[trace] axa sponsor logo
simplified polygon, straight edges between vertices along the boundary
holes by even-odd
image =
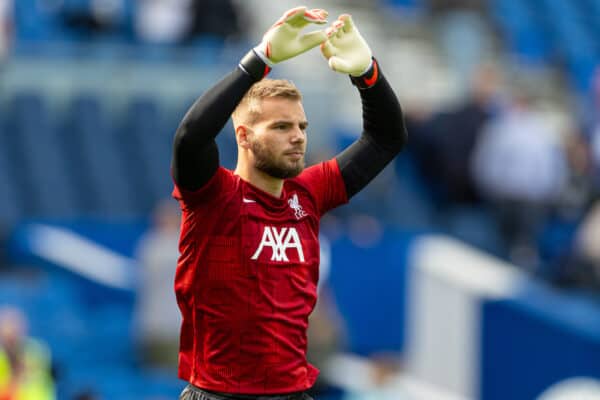
[[[265,226],[260,244],[251,258],[253,260],[257,260],[266,246],[272,249],[271,261],[278,261],[289,262],[288,253],[287,253],[289,249],[296,249],[300,263],[305,261],[301,241],[295,227],[278,227]]]

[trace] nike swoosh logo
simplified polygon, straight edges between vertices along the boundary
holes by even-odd
[[[246,203],[256,203],[256,201],[254,200],[249,199],[245,198],[243,198],[243,202]]]

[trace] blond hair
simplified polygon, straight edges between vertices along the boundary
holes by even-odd
[[[299,90],[291,81],[280,79],[264,79],[255,83],[248,91],[242,99],[232,114],[233,121],[236,126],[241,123],[245,123],[252,124],[257,120],[261,112],[261,101],[266,98],[281,98],[300,101],[302,100],[302,96]]]

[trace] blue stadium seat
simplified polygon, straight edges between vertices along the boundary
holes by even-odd
[[[16,94],[13,98],[9,109],[10,123],[16,144],[15,148],[19,151],[23,163],[19,168],[26,177],[27,199],[31,207],[28,215],[38,217],[69,217],[77,214],[77,206],[73,186],[69,180],[67,168],[64,162],[63,150],[57,140],[56,128],[44,99],[38,92],[22,92]]]
[[[512,51],[519,55],[522,61],[530,63],[538,63],[548,61],[550,54],[550,46],[539,21],[539,14],[532,10],[526,2],[518,1],[496,0],[491,3],[491,8],[494,17],[500,24],[509,47]]]
[[[506,257],[507,253],[506,244],[503,240],[500,233],[500,229],[497,222],[489,211],[482,207],[455,207],[445,213],[444,217],[445,233],[469,244],[481,250],[499,257]]]
[[[7,274],[3,274],[0,278],[0,305],[17,307],[27,311],[33,308],[36,303],[35,298],[37,294],[35,285],[33,285],[29,282],[24,281],[18,277]]]
[[[595,70],[598,65],[600,60],[592,55],[588,54],[582,54],[567,60],[566,67],[572,87],[579,91],[579,93],[585,94],[589,93],[592,78]]]
[[[380,7],[383,7],[386,14],[391,16],[403,18],[408,17],[414,19],[414,17],[422,13],[426,8],[426,1],[418,0],[384,0],[380,3]]]
[[[385,199],[389,209],[393,210],[393,214],[390,217],[394,222],[403,226],[419,229],[425,229],[433,226],[434,204],[432,191],[427,186],[416,166],[413,156],[408,149],[406,150],[393,160],[396,177],[396,182],[390,189]],[[371,200],[377,203],[377,200]]]
[[[586,10],[586,15],[588,15],[597,30],[600,26],[600,1],[596,0],[587,0],[588,6]]]
[[[135,47],[133,52],[135,55],[135,60],[139,62],[150,63],[159,63],[167,61],[172,60],[177,52],[175,48],[171,46],[162,44],[139,43]]]
[[[8,174],[8,163],[3,154],[0,154],[0,193],[3,193],[0,197],[0,227],[5,228],[9,227],[16,222],[22,213],[18,196],[15,184]]]
[[[391,6],[412,9],[418,8],[422,6],[421,2],[418,0],[386,0],[385,2]]]
[[[86,14],[91,12],[92,8],[92,0],[62,0],[62,12]]]
[[[192,58],[192,62],[201,65],[213,65],[219,62],[231,64],[231,53],[226,51],[223,38],[217,36],[204,34],[199,36],[193,40],[191,44],[192,50],[189,54]],[[239,55],[244,53],[237,53],[235,60],[239,60]]]
[[[169,129],[165,121],[164,113],[154,98],[142,96],[138,96],[129,102],[124,119],[123,130],[119,137],[122,149],[129,153],[125,156],[129,159],[128,168],[135,173],[136,183],[135,187],[139,194],[143,194],[140,204],[143,210],[150,211],[158,200],[169,197],[172,189],[172,184],[170,173],[171,146],[174,129]]]
[[[73,98],[68,113],[66,128],[62,132],[62,139],[67,151],[67,156],[71,168],[76,175],[77,185],[87,213],[100,216],[130,216],[138,214],[134,197],[134,190],[131,184],[127,179],[126,169],[118,155],[117,142],[114,137],[115,131],[108,114],[104,108],[99,97],[89,93],[82,93]]]
[[[37,0],[19,0],[14,2],[14,10],[16,23],[15,26],[17,39],[27,41],[34,41],[51,40],[59,38],[64,34],[62,29],[59,15],[60,7],[56,4],[41,2]]]
[[[553,61],[558,61],[566,67],[566,72],[572,87],[581,93],[586,93],[589,89],[592,66],[600,63],[600,46],[596,39],[600,34],[600,0],[584,0],[576,2],[548,0],[531,0],[523,1],[501,0],[492,0],[490,4],[490,11],[501,27],[510,48],[526,60],[540,61],[544,62]]]
[[[220,164],[227,168],[231,169],[235,169],[237,161],[237,144],[233,127],[233,126],[230,120],[228,123],[219,134],[216,139],[217,144],[218,144]]]
[[[3,193],[0,197],[0,227],[5,228],[10,227],[22,214],[22,204],[17,187],[18,181],[18,177],[15,172],[19,170],[11,164],[8,153],[11,149],[7,145],[5,129],[2,123],[0,123],[0,193]]]

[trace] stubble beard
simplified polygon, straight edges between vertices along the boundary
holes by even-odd
[[[304,159],[303,157],[291,165],[286,165],[282,162],[276,162],[275,157],[269,149],[260,142],[255,140],[251,144],[251,149],[254,155],[255,161],[255,167],[259,170],[273,177],[280,179],[293,178],[300,174],[304,168]]]

